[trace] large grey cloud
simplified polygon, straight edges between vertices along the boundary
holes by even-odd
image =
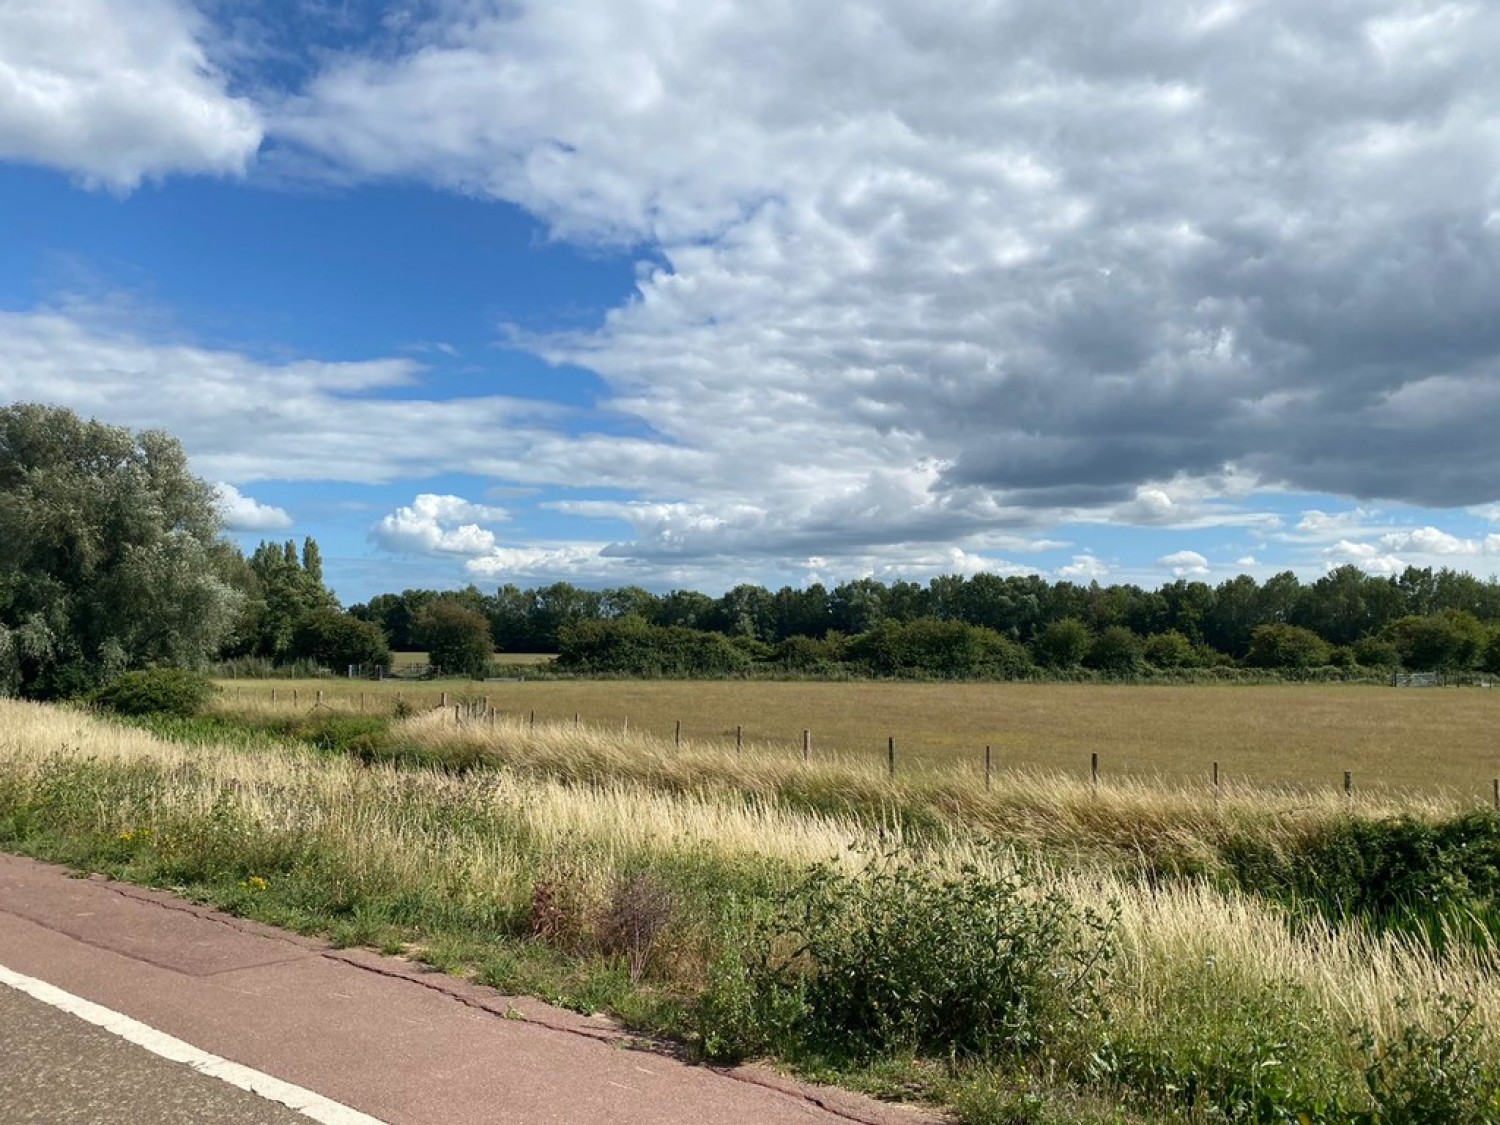
[[[1086,14],[1038,0],[935,6],[915,0],[818,5],[579,0],[499,5],[467,0],[410,29],[395,52],[337,60],[275,117],[277,135],[346,174],[411,176],[525,205],[567,239],[652,244],[666,263],[644,274],[638,296],[591,334],[529,341],[548,356],[590,365],[610,380],[616,408],[641,416],[669,452],[651,495],[667,503],[623,554],[740,548],[763,524],[827,535],[830,523],[870,542],[936,538],[1083,512],[1128,514],[1174,481],[1189,492],[1230,472],[1275,486],[1443,506],[1482,504],[1500,495],[1488,424],[1500,406],[1500,12],[1492,5],[1412,2],[1145,2],[1091,6]]]

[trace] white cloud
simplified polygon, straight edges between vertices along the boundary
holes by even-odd
[[[1324,550],[1325,567],[1330,570],[1352,563],[1368,573],[1378,575],[1395,575],[1406,569],[1408,562],[1392,554],[1382,551],[1378,545],[1361,541],[1353,541],[1345,539]]]
[[[502,509],[478,505],[454,495],[420,494],[411,503],[382,518],[371,530],[371,538],[377,545],[396,553],[460,556],[474,559],[494,555],[497,551],[497,541],[493,532],[481,526],[480,522],[499,522],[508,519],[508,513]]]
[[[1251,568],[1255,568],[1261,565],[1254,555],[1247,555],[1237,559],[1235,565],[1240,567]]]
[[[386,358],[360,362],[265,362],[239,352],[144,338],[118,326],[107,312],[81,307],[66,311],[0,312],[0,399],[23,401],[39,398],[118,425],[166,428],[182,440],[201,476],[244,483],[270,479],[315,480],[378,483],[451,471],[506,475],[528,471],[533,445],[544,444],[560,455],[557,435],[540,427],[566,413],[553,405],[495,396],[440,401],[416,395],[398,400],[374,397],[379,391],[419,387],[423,369],[410,359]],[[554,460],[554,473],[564,473],[566,461]]]
[[[1492,312],[1500,297],[1492,191],[1500,163],[1493,141],[1500,14],[1492,5],[1451,6],[1432,32],[1407,33],[1408,4],[1379,0],[1341,21],[1300,0],[1271,0],[1207,20],[1195,0],[1101,8],[1086,32],[1041,0],[940,8],[910,0],[794,6],[680,5],[661,0],[442,0],[377,53],[339,55],[274,117],[278,137],[340,178],[409,177],[521,204],[569,240],[649,244],[636,298],[611,312],[600,331],[513,341],[602,373],[619,408],[667,439],[615,463],[662,469],[655,497],[745,503],[744,465],[757,465],[756,490],[815,507],[798,489],[815,472],[837,489],[879,488],[878,471],[938,467],[923,488],[937,510],[969,491],[1007,512],[1118,511],[1118,519],[1182,527],[1184,499],[1158,482],[1208,482],[1212,497],[1232,496],[1235,481],[1448,506],[1494,500],[1484,409],[1494,397]],[[1407,466],[1440,461],[1445,473],[1412,473]]]
[[[1306,540],[1325,538],[1342,538],[1350,532],[1364,529],[1377,513],[1363,508],[1356,508],[1342,512],[1330,513],[1315,509],[1304,511],[1294,528],[1296,534]]]
[[[231,484],[221,482],[214,485],[216,498],[227,529],[232,531],[251,532],[283,530],[293,524],[292,517],[282,508],[262,503],[241,493]]]
[[[1110,574],[1111,568],[1101,559],[1087,553],[1073,556],[1072,562],[1056,569],[1057,578],[1073,581],[1089,581],[1103,578]]]
[[[1207,575],[1210,571],[1207,558],[1200,553],[1190,550],[1182,550],[1162,557],[1157,560],[1158,565],[1170,569],[1173,575],[1178,578]]]
[[[1472,557],[1489,554],[1500,554],[1500,534],[1493,534],[1481,539],[1465,539],[1427,525],[1418,529],[1388,534],[1382,537],[1381,543],[1391,550],[1441,557],[1462,556]]]
[[[176,172],[242,174],[262,142],[260,114],[248,100],[228,95],[223,78],[210,67],[201,40],[208,27],[184,0],[10,0],[0,5],[0,158],[50,165],[114,189],[131,190],[144,178]]]

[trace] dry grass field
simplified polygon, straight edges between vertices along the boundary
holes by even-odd
[[[900,766],[981,769],[985,745],[992,746],[996,767],[1087,776],[1091,754],[1098,753],[1103,776],[1206,784],[1216,760],[1226,784],[1341,787],[1344,770],[1352,771],[1356,789],[1452,794],[1465,799],[1490,800],[1492,779],[1500,776],[1500,694],[1480,689],[1396,689],[1363,685],[1186,686],[1062,684],[964,684],[683,681],[388,682],[225,680],[224,707],[268,706],[275,690],[277,709],[310,709],[318,703],[342,709],[390,709],[399,698],[416,708],[479,698],[510,716],[535,712],[537,723],[562,722],[674,738],[679,720],[684,743],[733,749],[738,726],[746,742],[767,752],[801,756],[803,730],[811,731],[812,755],[884,762],[888,737],[895,737]]]

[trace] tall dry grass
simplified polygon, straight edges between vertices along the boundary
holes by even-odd
[[[1291,983],[1332,1026],[1393,1030],[1403,1019],[1436,1020],[1441,994],[1472,1002],[1486,1025],[1500,1030],[1500,980],[1484,955],[1469,946],[1442,957],[1398,937],[1309,924],[1294,930],[1275,906],[1201,883],[1148,886],[1118,871],[1034,864],[977,841],[962,825],[971,820],[1008,828],[1031,842],[1161,831],[1206,837],[1225,817],[1342,816],[1337,802],[1288,807],[1291,798],[1258,791],[1228,795],[1218,806],[1196,794],[1129,783],[1095,792],[1071,779],[1011,774],[991,792],[936,775],[891,781],[862,763],[797,765],[752,749],[740,759],[645,738],[516,723],[459,731],[517,769],[456,776],[436,771],[375,767],[286,747],[252,751],[225,745],[188,746],[68,710],[0,700],[0,782],[13,805],[33,797],[59,763],[100,773],[86,807],[101,834],[206,822],[229,806],[246,826],[248,865],[294,840],[383,893],[444,893],[524,912],[540,877],[565,868],[596,891],[627,871],[690,856],[698,863],[754,861],[791,868],[833,859],[854,873],[870,854],[902,843],[897,805],[915,789],[954,819],[929,827],[911,857],[940,873],[970,865],[1000,877],[1021,869],[1041,893],[1059,892],[1078,905],[1118,914],[1119,957],[1110,986],[1110,1016],[1123,1026],[1160,1027],[1180,1019],[1186,981],[1210,1003],[1216,988],[1231,997],[1273,982]],[[791,807],[777,798],[791,787],[812,784],[833,792],[857,788],[893,810],[887,820]],[[456,736],[449,719],[432,714],[407,721],[405,734],[445,746]]]

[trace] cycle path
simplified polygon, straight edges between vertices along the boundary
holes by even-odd
[[[69,1073],[98,1073],[97,1087],[77,1082],[76,1096],[102,1099],[106,1073],[135,1074],[146,1066],[138,1048],[87,1046],[112,1039],[92,1029],[85,1035],[54,1013],[43,1016],[35,996],[50,987],[87,1008],[108,1028],[117,1015],[150,1043],[152,1035],[217,1063],[171,1062],[161,1072],[200,1084],[204,1073],[248,1074],[243,1089],[280,1085],[325,1107],[321,1120],[335,1120],[341,1106],[357,1121],[402,1125],[455,1125],[535,1122],[688,1125],[742,1122],[770,1125],[914,1125],[939,1119],[921,1111],[788,1080],[760,1066],[723,1069],[689,1065],[660,1044],[645,1044],[605,1018],[584,1016],[453,979],[367,950],[344,950],[179,900],[167,894],[0,854],[0,971],[0,990],[31,987],[33,999],[8,998],[12,1016],[23,1003],[27,1019],[7,1019],[0,1028],[0,1100],[22,1088],[39,1097],[38,1069],[53,1050],[93,1050],[97,1058]],[[267,1103],[263,1121],[284,1121],[285,1105]]]

